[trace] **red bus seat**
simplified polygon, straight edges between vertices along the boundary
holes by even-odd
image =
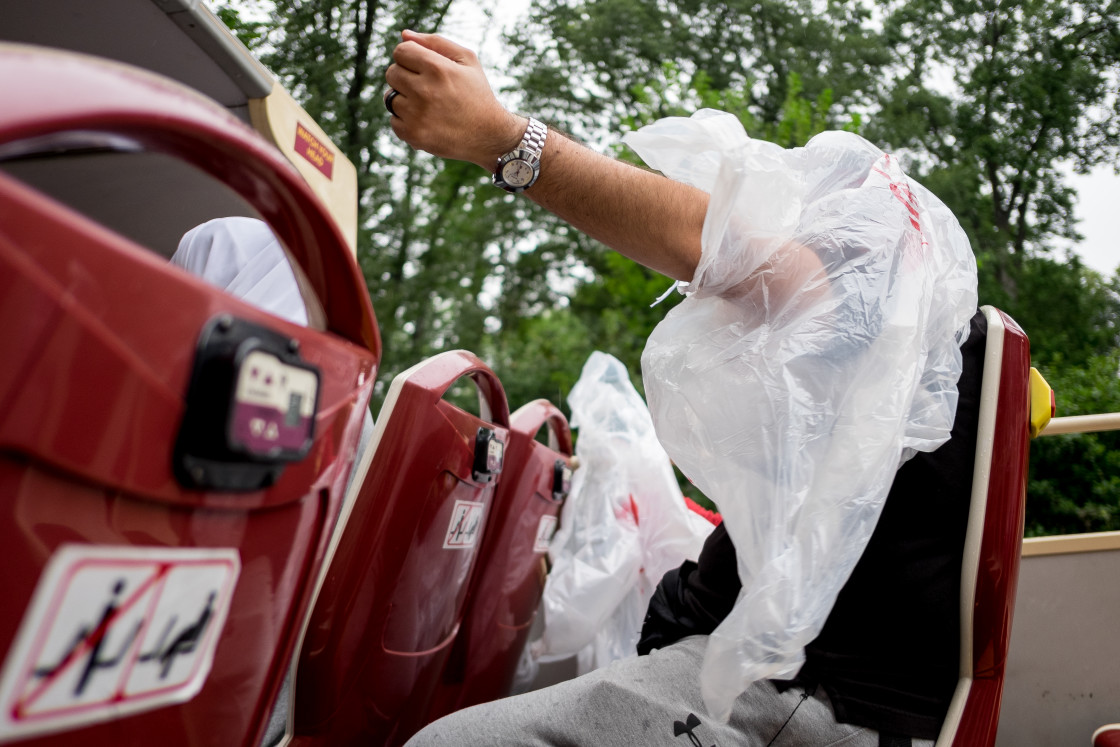
[[[75,55],[0,44],[0,168],[14,159],[51,159],[76,147],[150,152],[183,162],[236,192],[274,228],[323,304],[329,332],[293,325],[230,296],[0,171],[0,320],[6,344],[0,358],[0,485],[3,609],[0,613],[0,742],[34,737],[34,745],[90,744],[239,745],[257,747],[296,645],[351,468],[380,353],[380,341],[363,278],[336,225],[289,163],[228,113],[186,89],[145,73]],[[239,388],[253,364],[301,383],[290,422],[253,410]],[[208,341],[250,330],[211,389],[192,390]],[[188,422],[213,420],[212,413],[225,413],[214,434],[243,450],[219,455],[176,450]],[[241,416],[263,443],[234,442]],[[303,394],[317,395],[317,408],[302,410]],[[280,341],[282,350],[264,353],[267,340]],[[280,451],[261,445],[279,437]],[[287,462],[271,463],[285,449]]]
[[[1092,747],[1120,747],[1120,724],[1115,723],[1102,726],[1095,730],[1091,737],[1091,743]]]
[[[988,326],[984,363],[971,504],[962,569],[960,673],[957,687],[936,745],[940,747],[985,747],[995,743],[1023,536],[1030,421],[1029,342],[1024,332],[1009,316],[991,307],[983,307]]]
[[[346,524],[308,628],[295,681],[294,744],[381,744],[402,742],[424,724],[424,717],[465,614],[467,593],[493,503],[509,431],[509,413],[503,389],[494,373],[469,352],[453,351],[436,356],[400,374],[392,384],[374,430],[372,462]],[[472,415],[442,398],[458,379],[469,376],[480,389],[481,416]]]
[[[505,697],[511,692],[519,659],[529,634],[543,592],[547,568],[548,543],[556,529],[560,510],[569,490],[572,465],[572,437],[564,414],[544,398],[522,406],[512,416],[507,460],[480,553],[479,569],[472,580],[466,615],[442,681],[429,721],[461,708]],[[535,439],[542,427],[548,427],[548,445]]]

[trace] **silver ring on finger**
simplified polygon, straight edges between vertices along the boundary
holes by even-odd
[[[397,116],[393,108],[393,100],[400,94],[396,89],[390,88],[384,99],[384,104],[387,111],[393,116]]]

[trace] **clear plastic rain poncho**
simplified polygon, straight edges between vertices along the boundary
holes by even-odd
[[[576,453],[580,461],[549,552],[553,563],[542,598],[544,632],[533,653],[548,659],[580,654],[579,667],[581,674],[617,659],[636,655],[636,645],[650,597],[664,574],[687,559],[695,560],[712,525],[686,507],[668,456],[657,439],[648,409],[631,383],[625,366],[612,356],[596,351],[590,356],[568,398],[572,414],[571,427],[578,430]]]
[[[816,136],[805,147],[789,150],[747,137],[735,116],[704,110],[689,118],[669,118],[627,136],[626,142],[653,168],[712,195],[702,235],[702,256],[686,299],[666,315],[649,339],[642,361],[646,392],[658,436],[673,461],[719,508],[736,549],[742,590],[733,610],[711,637],[701,675],[702,692],[711,715],[727,720],[734,700],[753,680],[794,677],[804,660],[803,648],[819,634],[840,590],[868,543],[899,465],[916,451],[931,451],[948,439],[955,411],[963,339],[977,304],[975,263],[967,239],[950,211],[931,193],[906,177],[895,159],[854,134],[833,131]]]

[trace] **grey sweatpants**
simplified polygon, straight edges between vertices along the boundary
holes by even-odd
[[[833,745],[848,747],[879,747],[877,731],[836,722],[828,698],[819,690],[805,698],[803,689],[793,687],[781,692],[767,680],[753,684],[736,702],[729,723],[724,724],[707,716],[701,698],[698,676],[708,637],[694,636],[646,656],[626,659],[558,685],[459,711],[424,728],[405,747],[442,746],[548,745],[611,746],[722,747],[745,746],[823,747]],[[930,741],[914,740],[913,745],[933,745]]]

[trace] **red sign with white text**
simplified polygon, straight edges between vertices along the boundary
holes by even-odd
[[[297,123],[295,150],[312,164],[329,179],[332,178],[335,155],[331,148],[323,143],[308,130]]]

